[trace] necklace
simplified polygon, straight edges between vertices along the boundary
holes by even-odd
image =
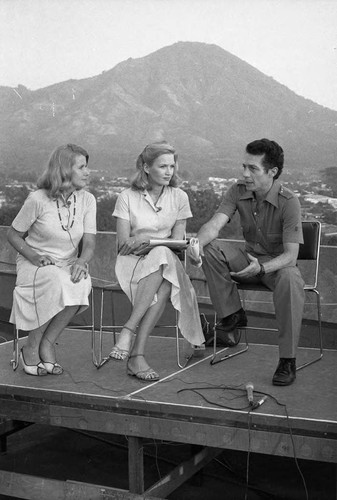
[[[68,224],[65,226],[64,227],[60,211],[59,202],[58,198],[56,199],[58,215],[61,226],[64,231],[69,231],[73,226],[75,218],[76,212],[76,196],[74,193],[74,200],[73,211],[72,220],[69,226],[70,212],[69,208],[71,204],[70,200],[66,205],[65,205],[68,211]]]

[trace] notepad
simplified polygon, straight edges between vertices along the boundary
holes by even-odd
[[[144,255],[157,246],[165,246],[169,248],[174,251],[181,251],[187,248],[189,241],[187,240],[182,240],[162,239],[150,239],[149,243],[145,243],[133,253],[136,255]]]

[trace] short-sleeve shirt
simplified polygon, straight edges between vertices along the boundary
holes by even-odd
[[[192,217],[188,196],[183,190],[169,186],[165,186],[155,206],[150,195],[147,190],[136,190],[129,188],[123,191],[119,194],[113,214],[113,216],[129,221],[131,229],[131,236],[142,234],[149,235],[154,238],[169,238],[175,223],[179,220],[183,220]]]
[[[69,207],[60,202],[58,207],[55,199],[48,197],[47,193],[43,188],[29,194],[22,208],[12,223],[13,228],[20,232],[28,232],[26,239],[27,244],[39,254],[47,254],[54,258],[56,262],[67,264],[77,256],[78,248],[79,243],[84,233],[96,234],[96,200],[92,194],[84,190],[75,191],[69,198],[70,205]],[[67,231],[62,228],[62,225],[69,230]]]
[[[239,212],[243,234],[246,241],[246,250],[256,256],[263,255],[267,255],[275,257],[283,253],[284,250],[283,243],[303,243],[303,239],[301,217],[301,209],[299,201],[296,195],[288,189],[283,186],[278,180],[275,180],[265,199],[259,207],[253,192],[247,190],[243,181],[239,181],[231,186],[225,194],[217,212],[226,214],[230,219],[237,210]]]

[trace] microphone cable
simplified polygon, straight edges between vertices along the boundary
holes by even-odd
[[[255,406],[250,404],[243,407],[233,407],[214,401],[212,401],[199,391],[202,390],[220,390],[239,391],[242,393],[237,397],[246,397],[246,387],[242,388],[229,386],[211,386],[209,387],[189,387],[178,390],[177,394],[187,391],[194,392],[204,399],[209,404],[226,409],[237,411],[243,411],[247,410],[248,449],[247,451],[246,474],[246,485],[245,500],[248,500],[249,474],[251,447],[251,427],[252,411],[262,405]],[[296,452],[296,448],[287,405],[278,401],[276,397],[269,393],[256,390],[254,392],[266,398],[269,398],[284,409],[288,429],[291,443],[294,461],[302,483],[305,494],[305,499],[309,500],[309,495],[305,479],[299,464]]]

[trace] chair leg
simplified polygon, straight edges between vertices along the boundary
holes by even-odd
[[[115,311],[114,304],[113,296],[112,294],[111,303],[111,309],[112,325],[116,325],[116,327],[115,329],[113,326],[113,340],[114,346],[116,343],[116,328],[117,328],[121,329],[124,327],[120,326],[117,326],[116,323]]]
[[[14,324],[14,328],[13,347],[13,358],[10,362],[14,371],[17,369],[19,362],[19,330]]]
[[[102,322],[103,324],[104,301],[104,291],[102,288],[101,292],[100,313],[99,325],[98,338],[98,348],[97,348],[95,324],[93,316],[92,342],[92,355],[93,363],[98,370],[100,368],[110,360],[109,356],[103,358],[102,356],[103,346],[103,342],[102,337],[103,331]]]
[[[107,289],[101,288],[99,323],[98,327],[96,332],[95,323],[93,319],[92,336],[92,357],[93,363],[96,367],[98,369],[112,359],[108,356],[103,357],[103,333],[106,332],[112,333],[110,331],[112,328],[114,346],[116,343],[116,330],[121,330],[123,327],[123,325],[115,325],[115,313],[114,302],[115,301],[111,300],[111,311],[112,325],[106,325],[103,323],[104,319],[104,302],[105,292],[111,293],[113,298],[113,294],[116,290]]]
[[[225,355],[217,359],[217,356],[228,349],[230,348],[228,347],[224,347],[226,348],[220,349],[217,353],[216,347],[216,343],[217,337],[216,328],[217,316],[215,312],[214,317],[214,325],[213,329],[214,333],[213,339],[213,355],[211,359],[210,364],[213,365],[229,359],[244,353],[245,352],[249,349],[249,347],[247,335],[247,329],[245,328],[241,328],[241,330],[244,330],[245,340],[245,346],[244,348],[234,352],[234,353],[229,354],[225,354]]]
[[[178,313],[179,312],[175,311],[176,320],[175,325],[176,343],[177,363],[178,367],[182,369],[186,367],[190,360],[193,356],[193,351],[189,354],[185,356],[185,363],[183,364],[181,363],[180,358],[179,336],[178,317]]]
[[[316,296],[317,305],[318,321],[319,345],[319,349],[320,353],[318,357],[297,367],[296,371],[298,371],[321,360],[323,356],[323,344],[322,333],[321,316],[321,312],[320,295],[318,290],[314,289],[313,289],[309,291],[315,292]]]
[[[217,352],[216,349],[216,333],[215,331],[214,338],[213,355],[211,359],[210,364],[213,365],[229,359],[244,353],[245,352],[249,349],[249,346],[247,336],[247,328],[243,328],[240,330],[244,330],[245,340],[245,346],[244,348],[234,352],[235,353],[227,354],[217,359],[215,358],[224,351],[228,351],[226,350],[230,347],[226,347]]]
[[[91,307],[92,323],[92,358],[93,364],[97,367],[99,363],[98,362],[96,354],[96,339],[95,320],[95,315],[94,296],[94,291],[92,288],[92,303]]]

